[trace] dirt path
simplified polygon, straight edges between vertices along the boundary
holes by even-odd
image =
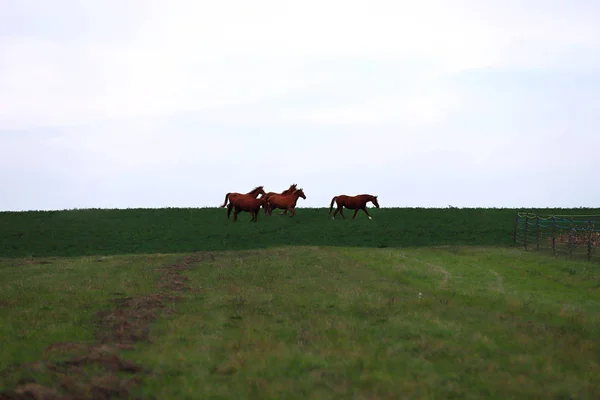
[[[53,344],[46,349],[45,354],[55,359],[59,357],[66,360],[53,362],[42,361],[23,367],[33,371],[44,371],[52,377],[57,387],[46,387],[32,380],[22,383],[13,390],[0,393],[0,400],[28,399],[41,400],[111,399],[128,397],[131,388],[139,382],[138,375],[147,372],[144,368],[120,357],[119,350],[130,348],[137,342],[147,341],[151,323],[156,319],[159,312],[165,308],[165,301],[171,302],[179,299],[182,292],[196,290],[189,287],[187,278],[180,273],[207,259],[214,259],[213,253],[203,252],[189,256],[173,264],[163,266],[158,269],[161,276],[157,291],[146,296],[118,299],[113,309],[98,312],[93,322],[96,329],[96,344],[64,343]],[[84,370],[90,365],[102,372],[92,375]]]

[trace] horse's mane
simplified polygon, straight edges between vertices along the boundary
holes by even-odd
[[[296,190],[297,184],[293,183],[295,184],[290,185],[290,187],[282,192],[282,194],[292,194]]]

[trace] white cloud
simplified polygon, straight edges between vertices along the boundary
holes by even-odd
[[[589,138],[597,129],[598,90],[571,82],[552,83],[561,77],[552,71],[599,73],[600,67],[598,4],[581,1],[468,1],[378,2],[340,1],[291,3],[278,1],[218,2],[136,0],[97,2],[54,1],[50,12],[46,3],[26,0],[9,5],[0,17],[0,143],[2,180],[7,183],[12,197],[4,197],[0,208],[35,207],[37,197],[50,207],[133,205],[212,205],[227,190],[260,184],[284,188],[293,181],[307,187],[309,199],[302,204],[317,206],[330,199],[330,191],[376,191],[396,198],[399,190],[408,203],[430,205],[450,197],[455,205],[470,199],[513,201],[502,186],[480,189],[485,177],[506,183],[506,175],[526,171],[534,179],[537,170],[550,171],[547,154],[575,139],[589,145],[556,159],[568,164],[573,172],[591,169],[586,163],[595,142]],[[522,69],[547,76],[534,85],[518,73]],[[36,195],[35,182],[59,193],[50,198]],[[544,174],[538,193],[546,193],[554,178]],[[459,79],[459,72],[470,78],[476,69],[483,71],[478,79]],[[537,193],[529,186],[518,193]],[[517,71],[513,76],[501,75],[508,70]]]
[[[301,109],[283,110],[275,115],[270,116],[271,121],[289,124],[298,123],[302,124],[343,126],[370,125],[374,126],[383,125],[412,128],[427,128],[441,121],[452,112],[460,108],[459,99],[456,94],[442,89],[430,88],[403,96],[370,97],[349,104],[331,107],[323,106]],[[253,119],[255,123],[268,123],[266,115],[257,120],[255,115]]]
[[[2,69],[0,100],[0,123],[6,130],[48,125],[52,126],[88,123],[121,118],[136,118],[146,116],[168,115],[188,110],[200,110],[247,103],[273,97],[291,90],[302,83],[287,78],[288,72],[256,65],[248,65],[239,71],[223,61],[204,65],[197,60],[179,60],[157,52],[100,45],[85,47],[80,44],[60,45],[35,39],[25,39],[4,47],[2,52],[11,62]]]
[[[79,12],[73,18],[96,16],[96,20],[105,22],[106,41],[97,32],[87,40],[50,40],[32,37],[6,37],[0,41],[0,128],[14,129],[48,125],[57,126],[111,119],[173,114],[186,110],[203,110],[256,102],[288,95],[307,86],[327,84],[303,69],[304,65],[343,56],[429,59],[437,68],[429,78],[466,69],[488,66],[540,66],[550,62],[568,65],[570,61],[557,58],[570,45],[593,46],[600,35],[600,29],[593,19],[580,13],[565,16],[518,3],[431,0],[422,2],[388,2],[368,3],[356,1],[305,2],[296,4],[274,1],[216,3],[188,1],[161,2],[157,1],[116,3],[90,3],[85,7],[72,8],[70,2],[55,3],[64,13]],[[399,93],[403,103],[413,104],[415,118],[433,119],[443,108],[437,94]],[[358,120],[388,119],[394,110],[356,112],[351,106],[344,110],[316,111],[313,119],[326,121],[351,114]],[[139,14],[117,39],[110,34],[110,20],[123,9],[130,15]],[[378,103],[377,96],[365,103]],[[103,25],[94,22],[96,32]]]

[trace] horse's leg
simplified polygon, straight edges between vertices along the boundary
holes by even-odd
[[[366,206],[363,206],[362,210],[367,214],[368,218],[372,220],[372,218],[367,210]]]
[[[293,217],[295,214],[295,210],[294,208],[290,208],[291,212],[291,215],[290,213],[289,217]],[[287,209],[286,210],[287,212]]]
[[[234,211],[233,220],[235,222],[237,221],[237,217],[240,210],[236,207]]]
[[[335,219],[336,218],[336,214],[339,212],[339,208],[340,208],[338,204],[336,208],[336,209],[333,214],[332,219]]]
[[[263,207],[265,208],[265,215],[271,215],[272,213],[273,205],[274,204],[270,203],[270,199]]]
[[[231,203],[227,205],[227,217],[229,220],[231,212],[233,208],[233,206]]]
[[[340,215],[344,218],[342,219],[346,219],[346,218],[343,213],[343,206],[341,206],[339,207]]]
[[[253,222],[255,219],[256,213],[252,210],[251,212],[250,210],[251,216],[251,218],[249,222]]]
[[[353,215],[352,219],[355,219],[356,216],[358,211],[360,210],[360,208],[356,208]]]

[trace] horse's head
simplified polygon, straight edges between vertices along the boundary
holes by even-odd
[[[255,188],[248,194],[251,194],[255,196],[262,195],[264,196],[266,193],[264,190],[263,186],[259,186]]]
[[[294,192],[294,194],[301,198],[306,199],[306,197],[304,193],[302,188],[298,189],[297,188]]]
[[[371,196],[371,198],[370,199],[373,204],[378,208],[380,208],[378,201],[377,196]]]

